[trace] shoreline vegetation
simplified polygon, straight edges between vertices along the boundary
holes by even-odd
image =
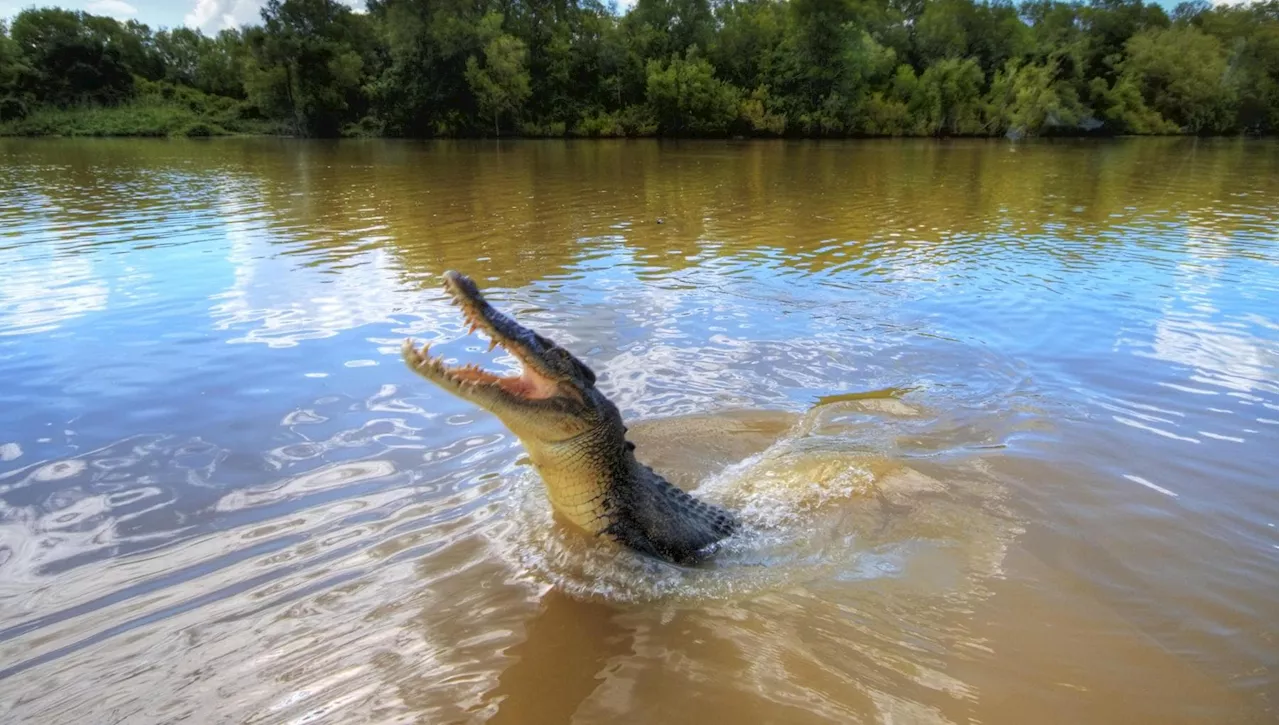
[[[336,0],[267,0],[260,24],[209,35],[186,28],[164,29],[56,8],[26,9],[0,28],[0,136],[158,136],[282,135],[312,137],[788,137],[797,138],[973,136],[1277,135],[1277,1],[1213,6],[1202,0],[1181,3],[1171,12],[1139,0],[1028,0],[1019,5],[999,0],[641,0],[624,13],[593,0],[443,0],[367,0],[367,12],[357,13]]]

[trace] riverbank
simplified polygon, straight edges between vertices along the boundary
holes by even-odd
[[[157,137],[274,136],[292,138],[306,138],[284,120],[263,118],[258,109],[246,101],[201,93],[197,90],[166,85],[160,90],[152,90],[128,102],[111,106],[36,107],[20,118],[0,121],[0,137]],[[895,129],[891,132],[807,133],[781,128],[767,129],[748,124],[719,133],[674,133],[661,129],[641,112],[612,114],[602,113],[573,125],[525,123],[497,137],[504,139],[621,139],[625,138],[710,139],[774,139],[1005,138],[1017,140],[1030,137],[1082,138],[1177,137],[1259,138],[1259,133],[1195,133],[1163,125],[1143,131],[1113,131],[1099,125],[1042,128],[1036,133],[993,125],[968,132],[945,132],[921,127]],[[494,139],[494,134],[440,130],[418,134],[397,134],[367,116],[359,122],[346,124],[335,137],[344,138]],[[1274,138],[1275,134],[1263,134],[1262,138]]]
[[[262,118],[254,107],[238,99],[201,92],[195,89],[172,84],[139,81],[136,96],[125,102],[111,105],[97,104],[63,107],[48,105],[31,108],[14,107],[6,109],[9,113],[22,112],[19,117],[4,120],[6,113],[0,113],[0,136],[125,137],[198,137],[240,135],[280,135],[286,128],[279,122]]]
[[[231,99],[218,99],[231,102],[226,109],[192,108],[189,104],[155,99],[140,99],[120,105],[61,108],[37,108],[22,118],[0,122],[0,137],[140,137],[147,138],[246,136],[269,136],[303,138],[278,121],[250,117]],[[502,134],[501,139],[610,139],[633,138],[703,139],[786,138],[796,139],[957,138],[1024,138],[1028,134],[1013,132],[982,134],[893,133],[889,134],[788,134],[782,133],[677,135],[661,133],[652,128],[635,128],[617,124],[581,124],[573,128],[527,126],[519,132]],[[370,125],[351,124],[342,131],[340,138],[422,138],[465,139],[496,138],[490,135],[452,134],[405,136],[383,133]],[[1206,135],[1174,132],[1141,134],[1086,133],[1076,132],[1038,134],[1043,137],[1072,138],[1113,138],[1143,136],[1185,137]],[[1219,138],[1258,137],[1254,134],[1222,134]]]
[[[177,103],[136,102],[118,106],[62,109],[54,108],[37,109],[24,118],[0,123],[0,136],[125,137],[198,137],[240,135],[267,135],[278,132],[278,125],[267,121],[242,119],[230,114],[203,114]]]

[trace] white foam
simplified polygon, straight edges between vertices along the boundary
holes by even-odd
[[[1171,497],[1178,498],[1178,494],[1151,482],[1139,476],[1131,474],[1125,474],[1122,476],[1126,479],[1144,486],[1163,494]]]

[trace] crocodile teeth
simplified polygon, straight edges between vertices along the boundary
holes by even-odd
[[[492,352],[498,344],[498,342],[496,339],[492,339],[489,344],[487,352]]]

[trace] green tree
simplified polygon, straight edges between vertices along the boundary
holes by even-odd
[[[184,27],[171,30],[162,30],[154,35],[155,52],[163,67],[163,79],[171,83],[194,87],[206,93],[234,97],[244,97],[243,70],[247,48],[244,36],[236,29],[223,30],[214,38]]]
[[[208,39],[198,31],[186,28],[178,28],[171,30],[162,30],[156,34],[154,41],[157,53],[164,67],[164,79],[173,83],[193,86],[197,84],[198,67],[203,48]]]
[[[715,18],[709,0],[638,0],[622,21],[635,40],[637,49],[644,58],[651,59],[669,58],[673,54],[683,55],[691,48],[704,50],[712,44],[715,31]]]
[[[1178,132],[1176,125],[1162,118],[1159,113],[1148,107],[1140,90],[1131,77],[1123,75],[1110,85],[1102,78],[1094,78],[1090,83],[1090,97],[1092,106],[1106,127],[1113,132],[1139,134],[1169,134]]]
[[[1132,37],[1126,45],[1127,57],[1123,64],[1123,77],[1139,89],[1146,103],[1164,118],[1189,133],[1221,132],[1228,129],[1233,122],[1231,86],[1223,82],[1227,75],[1227,59],[1217,39],[1189,26],[1143,31]]]
[[[787,31],[787,6],[778,0],[728,0],[716,6],[716,15],[720,28],[708,48],[707,58],[723,79],[741,88],[755,88],[773,81],[778,61],[778,55]]]
[[[25,116],[27,109],[20,86],[22,79],[30,73],[31,69],[27,66],[18,46],[9,35],[8,24],[0,19],[0,121],[8,120]]]
[[[824,25],[827,20],[834,22],[842,15],[826,4],[812,7],[813,16],[798,18],[808,29],[788,37],[779,51],[780,60],[775,83],[770,86],[776,88],[784,100],[786,111],[796,130],[808,135],[839,135],[854,132],[872,89],[891,76],[896,65],[896,52],[880,44],[854,20],[848,20],[834,28]]]
[[[1026,0],[1019,9],[1020,16],[1028,26],[1029,38],[1029,52],[1037,57],[1044,58],[1067,47],[1083,45],[1085,22],[1082,16],[1083,9],[1080,4],[1058,0]]]
[[[738,115],[740,96],[740,90],[715,77],[712,65],[690,49],[685,58],[674,57],[668,62],[651,61],[648,68],[647,101],[657,119],[660,131],[668,135],[690,134],[695,135],[724,134]]]
[[[825,105],[831,107],[831,95],[846,97],[852,96],[848,49],[860,31],[853,23],[854,15],[852,6],[843,0],[790,0],[790,26],[781,51],[778,84],[798,110],[816,111]]]
[[[965,16],[972,13],[974,9],[973,4],[962,0],[943,0],[941,1],[928,3],[915,24],[915,36],[918,61],[926,65],[948,58],[964,57],[968,51],[969,42]]]
[[[465,77],[467,60],[472,54],[484,52],[477,30],[484,13],[484,4],[455,0],[367,0],[369,15],[380,29],[386,61],[370,88],[374,110],[392,134],[420,136],[468,131],[469,120],[476,116],[476,99]]]
[[[1030,51],[1033,45],[1033,37],[1030,29],[1020,18],[1017,10],[1005,0],[996,0],[990,3],[975,3],[970,0],[934,0],[926,4],[922,13],[915,24],[916,58],[925,67],[944,59],[974,57],[984,71],[990,73],[1002,67],[1009,59],[1018,59]]]
[[[1227,57],[1227,84],[1236,102],[1234,126],[1239,130],[1255,133],[1275,133],[1277,129],[1278,89],[1280,80],[1277,76],[1278,34],[1280,27],[1276,0],[1248,4],[1210,6],[1204,2],[1179,5],[1179,23],[1191,25],[1218,39]]]
[[[9,35],[8,23],[0,19],[0,93],[8,93],[15,89],[19,79],[23,74],[29,71],[25,66],[24,60],[17,44]]]
[[[921,130],[928,135],[960,135],[979,134],[988,130],[984,119],[987,114],[982,94],[983,74],[976,60],[948,58],[937,62],[927,68],[916,84],[910,105],[911,111],[919,120]]]
[[[1056,62],[1019,64],[1011,60],[1004,70],[998,73],[993,81],[990,96],[991,111],[1001,128],[1016,135],[1038,135],[1057,130],[1073,131],[1079,128],[1086,115],[1086,111],[1071,83],[1060,80]]]
[[[133,77],[123,59],[119,48],[109,44],[106,37],[89,23],[87,14],[52,8],[23,10],[13,22],[10,35],[24,58],[27,69],[20,82],[23,91],[41,102],[57,105],[92,103],[112,104],[128,98],[133,90]]]
[[[1277,3],[1273,0],[1267,3],[1257,3],[1250,8],[1257,20],[1244,36],[1231,39],[1228,48],[1229,82],[1237,102],[1237,129],[1255,133],[1276,133],[1280,106],[1280,76],[1277,72],[1276,60],[1280,53],[1277,34],[1280,24],[1277,14]]]
[[[1110,82],[1118,76],[1124,59],[1125,46],[1129,38],[1144,30],[1165,28],[1169,26],[1171,21],[1160,6],[1154,3],[1145,3],[1141,0],[1091,0],[1079,7],[1077,18],[1081,28],[1083,48],[1081,54],[1085,75],[1091,78],[1102,78]]]
[[[260,23],[210,36],[186,28],[164,29],[54,8],[24,10],[0,37],[0,116],[11,119],[32,107],[126,103],[141,96],[215,117],[214,127],[271,120],[292,133],[323,136],[351,133],[420,136],[492,133],[615,135],[958,135],[1108,133],[1277,133],[1279,0],[1233,5],[1186,0],[1169,13],[1150,0],[984,0],[641,0],[624,13],[602,0],[366,0],[367,14],[354,14],[343,0],[268,0]]]
[[[483,48],[483,66],[474,54],[467,59],[465,77],[475,96],[481,112],[492,116],[495,135],[501,136],[500,119],[502,114],[515,114],[530,94],[530,78],[525,66],[526,50],[522,41],[501,31],[503,16],[491,12],[481,20],[480,35],[485,41]]]
[[[244,97],[244,66],[249,50],[242,32],[237,29],[224,29],[208,42],[201,44],[195,72],[195,86],[204,92],[231,97]]]
[[[919,87],[919,80],[913,68],[906,63],[897,67],[892,79],[883,90],[875,91],[868,100],[859,130],[866,135],[922,135],[926,133],[923,121],[916,115],[912,104],[916,100]]]
[[[116,52],[129,73],[147,80],[160,80],[164,75],[164,66],[156,50],[152,31],[148,26],[137,21],[132,20],[122,23],[113,18],[92,15],[87,13],[82,15],[82,21],[90,33]]]
[[[760,85],[741,101],[739,113],[740,119],[753,134],[779,136],[785,134],[787,127],[787,116],[779,109],[779,105],[771,95],[768,86]]]
[[[334,0],[268,0],[262,11],[264,25],[261,32],[250,34],[251,55],[245,63],[245,86],[249,99],[269,115],[286,118],[297,133],[318,136],[336,136],[345,121],[351,120],[361,101],[364,60],[351,43],[359,35],[356,26],[362,21],[347,6]]]

